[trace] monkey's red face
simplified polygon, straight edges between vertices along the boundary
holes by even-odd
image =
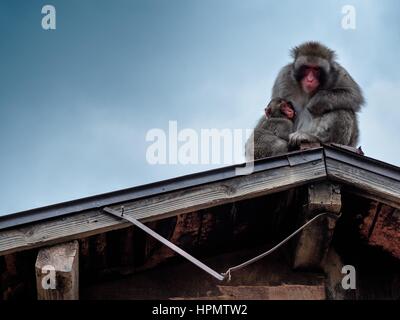
[[[301,84],[304,91],[309,94],[317,90],[320,85],[320,79],[319,81],[320,75],[320,68],[316,66],[305,66],[303,76],[301,80]]]
[[[280,109],[281,107],[281,112],[290,120],[294,119],[295,115],[295,112],[293,107],[290,102],[283,101],[281,104]]]

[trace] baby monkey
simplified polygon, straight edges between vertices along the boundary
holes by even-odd
[[[296,114],[294,109],[292,103],[284,99],[278,98],[274,98],[268,105],[265,110],[266,117],[260,120],[260,123],[256,127],[253,134],[247,142],[246,145],[246,159],[251,161],[254,154],[254,160],[281,154],[288,153],[288,148],[289,134],[293,132],[293,125]],[[252,148],[252,140],[254,136],[254,148]]]

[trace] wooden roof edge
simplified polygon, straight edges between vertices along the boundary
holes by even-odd
[[[344,185],[347,190],[360,194],[365,197],[385,203],[396,208],[400,207],[400,168],[396,166],[365,156],[347,150],[336,146],[324,146],[324,155],[328,179],[339,182]]]
[[[111,192],[83,198],[28,210],[0,216],[0,230],[21,225],[51,218],[64,216],[75,213],[107,206],[136,200],[150,197],[170,192],[189,188],[238,177],[237,173],[237,169],[243,168],[246,164],[245,163],[192,174],[157,182]],[[298,165],[319,160],[323,160],[323,148],[320,147],[312,149],[293,152],[283,155],[255,161],[254,166],[253,174],[259,172],[267,170],[273,170],[281,167]]]
[[[254,172],[250,175],[237,176],[220,172],[223,176],[208,183],[196,184],[168,192],[155,193],[154,195],[121,202],[116,202],[109,205],[99,205],[89,209],[60,216],[45,218],[27,223],[10,226],[10,220],[7,228],[0,229],[0,256],[15,252],[85,237],[117,229],[128,227],[129,224],[102,211],[102,207],[108,206],[118,211],[123,204],[125,214],[144,222],[148,222],[233,202],[278,192],[286,190],[315,181],[326,179],[326,173],[322,148],[293,153],[278,157],[256,161]],[[239,166],[228,167],[229,171]]]
[[[105,213],[100,209],[107,206],[117,209],[124,205],[126,214],[145,222],[156,220],[232,202],[256,197],[289,189],[313,182],[328,179],[339,182],[363,192],[364,196],[378,197],[390,204],[400,204],[400,168],[366,157],[354,153],[336,146],[324,146],[312,149],[299,151],[276,157],[259,160],[254,163],[254,172],[250,175],[236,176],[236,169],[244,165],[231,166],[138,187],[123,190],[14,214],[14,215],[0,217],[0,256],[11,253],[28,249],[62,242],[127,227],[129,224]]]

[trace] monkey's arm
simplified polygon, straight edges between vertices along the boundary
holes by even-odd
[[[314,117],[307,131],[297,131],[289,135],[289,145],[293,147],[298,146],[302,143],[310,142],[311,143],[315,142],[328,143],[336,143],[346,145],[350,145],[352,142],[352,138],[356,132],[356,121],[354,112],[346,110],[339,110],[335,111],[329,112],[319,117]]]
[[[359,111],[361,107],[365,102],[361,89],[355,81],[351,77],[344,68],[340,67],[338,78],[335,85],[330,89],[320,89],[309,102],[306,107],[313,115],[322,115],[330,111],[343,109],[344,110],[351,110],[355,112]]]

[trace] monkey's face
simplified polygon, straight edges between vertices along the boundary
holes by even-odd
[[[327,83],[328,76],[329,76],[332,69],[330,62],[324,59],[320,58],[310,57],[312,58],[305,58],[301,56],[295,61],[294,66],[294,76],[301,88],[303,92],[310,95],[315,93],[317,91],[322,87],[324,87]]]
[[[320,79],[321,71],[319,67],[315,65],[307,65],[302,68],[302,74],[300,82],[302,88],[305,93],[310,94],[314,92],[319,88],[320,84]]]
[[[292,103],[284,99],[278,98],[274,99],[272,99],[265,110],[266,116],[268,118],[286,118],[290,120],[294,119],[296,114],[293,106]]]

